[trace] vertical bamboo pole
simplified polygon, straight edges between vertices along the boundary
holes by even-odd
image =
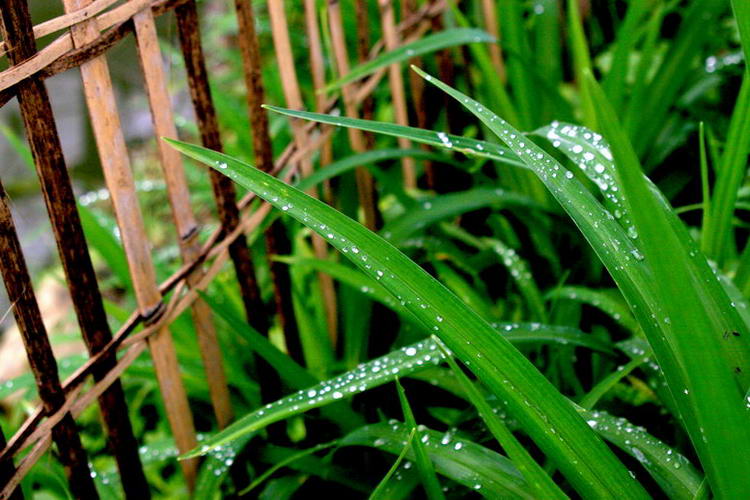
[[[409,83],[413,104],[413,108],[419,128],[426,129],[428,121],[427,116],[427,106],[424,98],[425,86],[424,81],[415,71],[408,71]],[[402,0],[401,4],[402,16],[403,20],[410,18],[416,12],[417,8],[415,0]],[[426,183],[429,188],[434,188],[435,180],[432,162],[428,161],[423,161]],[[422,68],[422,61],[421,57],[410,58],[410,63],[418,67]],[[422,150],[430,150],[429,145],[421,144]],[[404,33],[404,37],[408,36],[413,29]]]
[[[239,42],[244,68],[244,75],[247,88],[247,97],[256,165],[261,171],[270,172],[273,168],[273,154],[267,115],[262,106],[264,99],[264,90],[261,73],[262,61],[255,26],[255,19],[250,2],[243,0],[235,0],[235,7],[237,14],[239,30]],[[288,266],[273,260],[272,256],[291,252],[291,246],[282,223],[277,221],[265,233],[266,245],[274,288],[274,297],[277,310],[285,336],[287,350],[291,357],[303,364],[303,354],[291,297],[291,281]]]
[[[356,50],[359,63],[364,63],[369,59],[370,43],[370,34],[369,19],[368,0],[355,0],[355,11],[357,31],[357,41]],[[375,102],[371,93],[361,102],[361,118],[367,120],[373,119]],[[374,133],[370,132],[363,132],[367,149],[372,149],[375,142]]]
[[[269,0],[268,5],[276,56],[279,68],[287,107],[298,110],[304,109],[302,97],[298,82],[288,29],[283,0]],[[337,317],[335,289],[332,277],[327,273],[319,272],[318,276],[325,307],[329,336],[335,348],[337,341]],[[292,118],[291,124],[297,148],[302,150],[309,139],[300,120]],[[327,246],[324,239],[314,233],[311,238],[315,254],[318,259],[326,260],[328,256]],[[309,157],[305,156],[300,162],[300,168],[305,178],[313,173],[312,163]],[[307,193],[317,198],[316,188],[311,188]]]
[[[491,61],[502,82],[506,82],[506,71],[501,51],[499,26],[496,5],[496,0],[482,0],[482,11],[486,30],[496,39],[495,43],[490,44],[490,53]]]
[[[14,475],[16,471],[15,465],[13,464],[12,457],[9,457],[4,460],[0,460],[0,485],[7,485],[8,483]],[[15,488],[8,497],[8,500],[23,500],[24,497],[22,492],[19,488]],[[7,446],[7,442],[1,428],[0,430],[0,450],[4,449]]]
[[[86,100],[106,182],[109,189],[120,231],[140,312],[147,324],[156,321],[165,308],[157,284],[144,224],[138,202],[132,173],[122,132],[106,59],[100,56],[85,63],[80,67]],[[195,447],[197,443],[192,416],[181,377],[172,338],[169,329],[165,327],[149,338],[149,345],[166,410],[178,450],[184,453]],[[98,38],[99,32],[96,19],[90,19],[71,28],[74,45],[80,47]],[[193,489],[197,466],[197,459],[179,461],[189,488]],[[63,0],[66,12],[73,12],[88,5],[91,0]]]
[[[396,121],[399,125],[408,126],[408,113],[403,79],[400,64],[390,64],[388,69],[389,77],[389,83]],[[395,49],[401,44],[395,22],[395,14],[392,0],[378,0],[381,13],[381,20],[385,50],[390,51]],[[414,162],[411,157],[402,157],[402,165],[405,188],[416,188],[416,175]],[[400,148],[407,149],[411,147],[411,143],[407,138],[399,137],[398,142]]]
[[[183,56],[185,63],[188,83],[203,146],[216,151],[222,151],[218,120],[212,99],[201,41],[200,30],[195,2],[191,0],[178,7],[175,11]],[[234,264],[248,322],[257,330],[264,333],[268,331],[268,319],[262,302],[254,268],[246,238],[243,233],[229,247],[229,252]],[[227,177],[213,169],[208,169],[224,235],[231,233],[239,223],[239,210],[236,203],[236,194],[233,182]]]
[[[316,0],[304,0],[304,6],[306,29],[308,37],[308,43],[310,64],[315,95],[315,111],[321,113],[325,113],[326,99],[325,94],[321,91],[325,86],[325,63],[316,9]],[[324,167],[332,162],[333,155],[331,138],[328,138],[323,144],[320,149],[320,166]],[[330,183],[327,179],[324,185],[324,197],[329,204],[333,204],[333,195],[331,191]],[[320,130],[326,130],[324,127]]]
[[[350,70],[339,0],[328,0],[329,28],[339,78],[345,76]],[[364,213],[365,226],[372,230],[378,229],[379,224],[375,188],[373,178],[369,171],[363,167],[358,167],[355,172],[360,203]],[[343,85],[342,90],[345,112],[347,116],[355,118],[359,116],[356,103],[356,90],[355,83]],[[366,143],[362,131],[354,128],[346,128],[352,149],[358,154],[366,151]]]
[[[160,158],[166,181],[168,195],[178,236],[181,256],[184,263],[194,262],[200,255],[199,229],[190,204],[190,196],[180,153],[158,138],[163,137],[177,139],[177,132],[171,109],[171,100],[167,88],[153,15],[150,9],[144,9],[133,17],[140,62],[142,67]],[[220,349],[210,309],[203,299],[199,298],[190,305],[212,404],[219,428],[225,428],[232,420],[232,411],[229,392]],[[199,267],[187,276],[187,284],[192,287],[204,276],[203,268]]]
[[[46,88],[41,80],[31,79],[19,88],[18,99],[55,239],[83,338],[91,356],[100,351],[112,338],[95,274],[82,228]],[[116,381],[98,398],[102,416],[107,430],[109,446],[116,459],[121,476],[129,479],[122,483],[126,495],[146,499],[150,497],[149,487],[142,469],[137,444],[129,419],[127,405],[121,383]],[[11,64],[17,64],[37,53],[31,20],[25,0],[2,0],[3,14],[1,31],[9,49],[8,56]],[[110,356],[103,360],[93,374],[96,381],[101,380],[115,364],[115,356]]]
[[[14,304],[13,312],[25,346],[30,366],[35,378],[39,394],[47,414],[55,412],[65,401],[65,394],[61,386],[54,356],[33,290],[31,281],[22,252],[4,189],[0,182],[0,269],[10,302]],[[76,498],[97,499],[98,495],[89,469],[87,456],[82,446],[75,422],[71,414],[67,413],[52,431],[53,438],[58,448],[61,462],[65,469],[71,491]]]

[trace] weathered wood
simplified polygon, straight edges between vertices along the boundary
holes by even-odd
[[[95,0],[88,8],[78,11],[53,18],[33,27],[33,34],[32,39],[38,39],[53,33],[64,29],[98,14],[118,1],[119,0]],[[0,56],[5,55],[8,51],[8,44],[4,41],[0,41]]]
[[[26,349],[29,364],[34,375],[39,395],[47,414],[51,414],[65,402],[65,395],[58,376],[57,366],[34,293],[4,189],[0,181],[0,269],[10,302],[14,304],[13,312]],[[60,460],[65,469],[71,491],[76,498],[99,498],[90,473],[87,456],[82,446],[75,422],[70,414],[66,414],[52,430],[53,438],[59,449]]]
[[[93,42],[84,46],[73,48],[72,39],[70,33],[63,34],[58,40],[67,39],[62,43],[72,48],[56,59],[49,58],[49,63],[36,68],[32,75],[26,76],[20,79],[16,78],[6,87],[0,85],[0,108],[14,97],[17,93],[19,82],[28,77],[33,76],[45,79],[78,66],[102,54],[121,40],[134,29],[130,18],[138,5],[134,2],[130,2],[119,7],[113,9],[97,17],[99,29],[106,31]],[[159,16],[191,0],[151,0],[151,9],[155,16]]]
[[[296,73],[283,0],[268,0],[268,7],[276,56],[281,77],[282,85],[287,107],[299,110],[305,109]],[[325,310],[329,336],[334,349],[337,343],[337,316],[336,297],[333,279],[327,272],[317,272]],[[302,121],[298,119],[291,119],[291,125],[297,148],[302,149],[309,140]],[[319,235],[313,234],[311,238],[316,258],[327,261],[328,255],[327,244]],[[310,176],[313,172],[312,161],[308,155],[300,161],[299,165],[303,176]],[[306,192],[312,196],[318,198],[316,188],[311,188]]]
[[[407,103],[400,63],[390,64],[388,70],[389,82],[396,123],[403,126],[409,126]],[[396,28],[395,14],[392,0],[378,0],[381,13],[381,23],[386,51],[394,51],[400,44],[399,34]],[[416,175],[414,161],[411,157],[403,157],[401,161],[403,172],[403,181],[405,189],[414,189],[416,185]],[[406,149],[411,148],[411,141],[403,137],[398,137],[399,148]]]
[[[168,196],[177,233],[182,261],[188,263],[194,261],[200,256],[201,247],[198,237],[199,229],[190,202],[190,196],[180,153],[159,138],[178,139],[177,131],[171,109],[171,99],[168,92],[153,14],[149,8],[136,14],[133,18],[136,34],[136,40],[155,132],[160,159],[166,182]],[[212,404],[220,428],[226,427],[233,418],[229,392],[220,348],[210,309],[203,299],[199,298],[191,305],[191,312],[198,340],[199,350],[203,363]],[[199,267],[187,277],[188,286],[194,286],[205,272]]]
[[[64,383],[68,399],[52,414],[41,408],[31,415],[0,453],[0,461],[11,460],[18,450],[27,450],[12,479],[0,492],[0,497],[9,493],[49,446],[50,431],[69,418],[69,413],[76,415],[107,391],[148,342],[152,349],[172,320],[199,299],[196,289],[203,289],[221,269],[233,247],[247,250],[246,244],[236,244],[244,238],[244,233],[259,226],[270,207],[263,203],[259,210],[237,218],[237,224],[224,224],[220,231],[215,231],[202,247],[194,261],[184,265],[158,288],[159,295],[174,290],[168,306],[160,304],[144,314],[139,301],[139,312],[135,313],[99,353],[94,355]],[[95,17],[89,9],[71,11],[50,22],[67,23],[72,19],[87,21],[83,26],[96,29],[97,34],[89,37],[85,44],[77,40],[71,49],[11,87],[0,92],[0,106],[18,93],[19,88],[33,79],[40,80],[98,58],[135,28],[130,16],[146,7],[156,16],[175,8],[179,11],[187,5],[195,12],[194,0],[132,0]],[[302,127],[308,136],[303,146],[296,143],[288,146],[273,167],[275,173],[288,163],[297,163],[327,142],[331,129],[310,123]],[[402,36],[405,29],[419,25],[411,38],[423,33],[425,21],[439,14],[445,3],[439,2],[443,6],[437,9],[432,4],[423,6],[416,15],[405,20],[397,27]],[[202,66],[204,82],[195,87],[203,86],[211,114],[199,111],[198,120],[210,115],[215,126],[200,126],[205,145],[217,144],[219,150],[218,129],[210,98],[205,70]],[[237,204],[230,180],[218,174],[214,174],[232,194],[222,198],[231,211],[248,207],[254,197],[249,193]],[[367,80],[367,85],[354,85],[351,102],[355,110],[377,83],[378,77]],[[306,19],[311,40],[317,27],[313,0],[306,0]],[[188,277],[210,259],[214,259],[196,287],[188,286]],[[320,96],[316,101],[316,109],[328,113],[335,105],[336,99]],[[107,374],[85,393],[83,384],[87,377],[100,369]],[[322,88],[325,80],[325,67],[321,56],[317,65],[311,65],[319,78],[315,88]],[[124,352],[113,369],[107,370],[103,367],[119,348]],[[194,40],[200,49],[200,35],[196,32],[185,38]],[[157,365],[176,365],[176,360],[157,361]],[[368,56],[374,56],[382,46],[379,42]],[[145,323],[145,327],[139,333],[132,333],[136,326]],[[316,52],[322,56],[319,35]],[[286,179],[297,170],[293,168],[287,171]],[[266,318],[266,315],[255,314],[254,318]],[[191,58],[186,57],[186,65],[190,67]],[[315,30],[309,29],[311,19]],[[75,31],[80,31],[82,26],[75,26]],[[116,110],[111,116],[117,120]],[[198,60],[203,64],[202,53]],[[314,49],[311,43],[311,59]]]
[[[175,9],[181,46],[186,69],[188,83],[202,144],[206,147],[216,151],[222,151],[218,120],[212,98],[201,42],[199,22],[195,2],[192,0]],[[264,309],[253,263],[245,234],[240,234],[229,247],[229,252],[233,262],[247,318],[250,324],[260,332],[266,332],[268,328],[268,319]],[[236,193],[233,182],[227,177],[213,169],[209,169],[209,173],[223,233],[228,235],[238,226],[240,218],[236,200]]]
[[[247,98],[256,167],[265,172],[270,172],[273,168],[273,153],[266,111],[261,106],[264,102],[264,90],[261,72],[262,61],[255,26],[255,20],[251,4],[243,0],[234,0],[240,33],[239,44],[242,57],[245,81],[247,89]],[[273,260],[273,256],[290,253],[291,246],[283,224],[276,220],[265,233],[265,238],[270,270],[274,287],[274,300],[284,334],[288,353],[296,361],[303,363],[303,355],[291,295],[291,280],[288,265]]]
[[[328,0],[329,26],[333,50],[339,77],[343,77],[350,72],[349,62],[339,0]],[[379,228],[379,212],[377,208],[377,198],[373,178],[369,171],[363,167],[358,167],[355,172],[360,204],[363,210],[365,226],[372,230]],[[356,101],[356,88],[354,82],[341,87],[346,115],[352,118],[359,118]],[[361,153],[367,150],[366,142],[363,134],[360,130],[353,128],[347,128],[350,145],[355,152]]]
[[[146,323],[153,322],[165,310],[161,294],[156,284],[154,267],[150,257],[150,250],[138,201],[113,91],[106,59],[101,56],[81,65],[84,92],[107,186],[109,190],[127,259],[139,309]],[[166,326],[149,339],[150,349],[167,414],[178,450],[185,453],[197,445],[192,417],[182,381],[171,334]],[[96,19],[90,19],[70,29],[76,46],[88,44],[100,35]],[[197,460],[188,460],[179,462],[191,490],[194,484],[197,466]],[[62,0],[67,13],[87,6],[90,0]]]
[[[81,332],[88,350],[92,355],[102,350],[112,338],[93,266],[81,225],[50,103],[44,84],[36,78],[32,78],[19,88],[19,103],[50,220]],[[121,476],[130,478],[122,484],[126,493],[130,497],[150,498],[149,488],[141,465],[137,443],[132,430],[122,386],[118,380],[99,400],[102,416],[107,430],[109,446],[116,459]],[[34,54],[36,50],[35,42],[30,32],[31,20],[24,0],[2,0],[3,7],[7,8],[3,17],[2,34],[10,48],[9,57],[12,64],[17,64]],[[93,375],[96,380],[101,380],[114,365],[114,355],[104,359]]]

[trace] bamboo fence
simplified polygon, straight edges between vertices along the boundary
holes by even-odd
[[[39,405],[7,441],[0,431],[0,499],[22,497],[19,483],[53,442],[75,498],[98,498],[75,418],[97,402],[127,498],[149,499],[149,486],[144,475],[119,376],[143,352],[149,350],[176,445],[180,453],[193,449],[198,442],[169,327],[176,317],[189,308],[193,318],[217,426],[226,427],[234,416],[211,312],[198,293],[232,260],[248,322],[260,332],[268,332],[269,318],[261,300],[246,234],[260,227],[271,206],[253,203],[252,193],[238,200],[231,180],[212,170],[209,174],[218,213],[218,228],[202,244],[180,155],[158,140],[158,153],[183,266],[163,283],[157,282],[107,61],[107,52],[129,36],[135,41],[156,137],[178,137],[154,19],[171,14],[176,25],[199,136],[204,146],[221,152],[222,143],[201,43],[199,14],[194,0],[62,0],[65,14],[33,26],[26,0],[0,0],[0,57],[7,57],[8,69],[0,73],[0,107],[17,98],[73,306],[89,358],[73,375],[61,381],[11,214],[9,203],[0,178],[0,269],[39,392]],[[109,329],[98,283],[81,224],[45,81],[49,77],[78,68],[105,181],[118,225],[138,307],[117,333]],[[291,123],[294,139],[274,161],[264,101],[260,48],[255,30],[255,14],[248,0],[234,0],[246,89],[256,167],[276,175],[284,169],[286,179],[312,173],[311,152],[320,149],[321,167],[331,162],[330,128],[296,121]],[[391,0],[378,0],[384,41],[370,46],[363,1],[356,0],[358,25],[357,57],[360,62],[439,27],[445,0],[432,1],[418,8],[408,1],[402,4],[402,21],[397,25]],[[339,0],[326,0],[328,26],[321,26],[315,0],[304,0],[305,27],[308,39],[310,68],[316,90],[325,86],[325,72],[321,33],[326,28],[332,41],[337,76],[346,75],[350,66]],[[404,81],[397,65],[343,87],[341,103],[347,116],[369,116],[368,97],[386,73],[398,109],[397,122],[408,125]],[[283,77],[285,106],[299,109],[304,106],[295,70],[283,0],[268,0],[268,8],[276,57]],[[279,315],[290,356],[300,361],[302,351],[292,308],[288,267],[270,259],[275,311]],[[357,172],[358,189],[367,227],[376,228],[379,224],[373,177],[361,167]],[[268,256],[287,253],[291,245],[278,221],[264,231]],[[332,341],[336,339],[335,293],[330,278],[320,279]],[[339,98],[318,94],[313,109],[328,113],[339,106]],[[349,137],[353,151],[365,151],[371,144],[363,133],[350,128]],[[179,462],[189,488],[194,485],[198,463],[196,459]],[[403,162],[406,186],[414,186],[413,163]],[[323,240],[313,239],[316,255],[324,258],[328,251]],[[273,388],[262,396],[265,401],[279,396],[278,387]],[[451,78],[448,62],[440,67],[442,76]],[[38,39],[55,36],[38,51]]]

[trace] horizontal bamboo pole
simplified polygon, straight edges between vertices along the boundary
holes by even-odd
[[[38,39],[81,22],[94,16],[121,0],[96,0],[86,8],[48,20],[40,24],[33,27],[33,37]],[[8,47],[5,41],[0,41],[0,56],[4,55],[8,53]]]

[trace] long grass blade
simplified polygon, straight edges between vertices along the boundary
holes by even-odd
[[[472,370],[500,397],[509,402],[509,408],[524,425],[524,429],[548,456],[555,461],[559,468],[581,494],[601,495],[627,494],[637,498],[646,496],[644,490],[627,472],[625,468],[580,418],[567,401],[526,358],[501,337],[492,334],[492,327],[418,266],[385,241],[335,210],[274,178],[231,157],[190,144],[169,141],[177,150],[228,174],[234,180],[325,237],[329,243],[344,253],[360,269],[380,282],[407,307],[419,323],[439,336],[460,359],[471,361]],[[212,443],[228,440],[248,425],[241,420],[213,438]],[[343,396],[342,391],[329,388],[334,393]]]
[[[397,378],[395,382],[398,393],[406,425],[417,432],[411,436],[411,444],[420,477],[427,496],[430,500],[441,499],[445,498],[438,480],[436,476],[434,467],[425,448],[422,440],[426,435],[429,439],[429,436],[420,431],[418,427],[410,405],[403,387]]]
[[[474,28],[452,28],[422,38],[412,43],[402,45],[373,59],[352,68],[348,74],[328,84],[322,91],[330,92],[373,73],[381,68],[407,61],[412,58],[431,53],[451,47],[472,43],[493,43],[496,39],[484,31]]]

